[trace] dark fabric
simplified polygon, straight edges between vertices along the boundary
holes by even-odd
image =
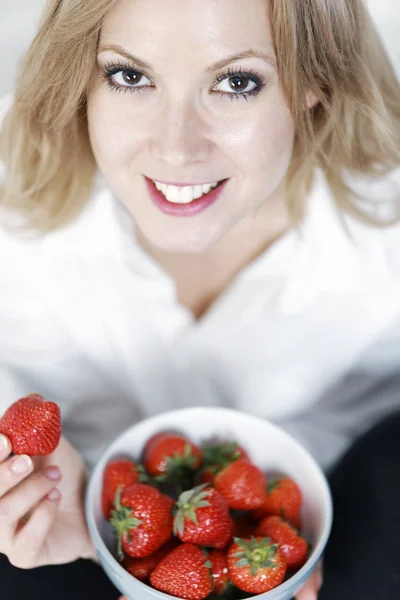
[[[400,413],[387,419],[357,441],[329,476],[334,502],[335,517],[331,536],[324,558],[324,584],[318,600],[400,600]],[[24,600],[30,597],[37,597],[43,600],[117,600],[119,594],[105,576],[100,567],[89,561],[80,560],[70,565],[43,568],[25,571],[12,567],[4,556],[0,556],[0,600]]]
[[[106,576],[101,568],[92,561],[82,560],[67,565],[43,567],[29,570],[23,570],[12,567],[4,555],[0,555],[0,600],[24,600],[32,598],[40,600],[118,600],[120,594]]]
[[[318,600],[400,600],[400,412],[386,419],[357,441],[329,476],[334,502],[334,522],[330,539],[325,553],[324,584]]]

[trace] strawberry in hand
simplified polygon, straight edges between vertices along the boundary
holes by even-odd
[[[273,544],[270,538],[252,537],[249,539],[234,538],[234,542],[230,548],[227,555],[228,566],[230,579],[234,585],[243,591],[256,595],[266,592],[278,586],[283,580],[287,569],[284,557],[277,544]]]
[[[115,500],[115,508],[112,512],[111,521],[118,543],[118,555],[122,561],[124,552],[130,556],[139,558],[149,556],[157,550],[172,537],[172,510],[174,502],[170,497],[163,494],[153,487],[141,483],[137,483],[122,490],[118,488]]]
[[[184,542],[221,549],[225,547],[232,537],[233,526],[233,522],[230,516],[228,504],[222,495],[215,489],[203,484],[191,490],[183,492],[180,496],[175,508],[176,508],[174,523],[174,533]]]
[[[166,556],[153,571],[150,576],[151,585],[158,590],[174,596],[188,600],[203,600],[212,592],[213,582],[211,571],[211,563],[206,552],[195,545],[186,543],[181,545]]]
[[[26,454],[30,456],[46,456],[51,454],[55,450],[59,443],[62,431],[60,411],[58,405],[54,402],[46,401],[40,394],[32,394],[19,400],[11,405],[6,411],[0,421],[0,432],[9,438],[12,446],[12,452],[15,454]]]

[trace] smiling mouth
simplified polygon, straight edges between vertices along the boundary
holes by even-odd
[[[163,183],[154,180],[150,180],[161,194],[163,195],[166,200],[172,204],[189,204],[206,196],[215,189],[227,181],[226,179],[217,182],[204,184],[185,186],[176,186]]]

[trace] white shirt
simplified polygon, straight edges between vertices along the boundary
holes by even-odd
[[[65,436],[80,450],[91,468],[101,452],[119,433],[138,420],[158,412],[186,406],[227,405],[267,418],[285,427],[306,445],[325,469],[331,467],[356,436],[390,411],[400,407],[399,394],[394,383],[400,362],[400,239],[398,226],[384,231],[346,218],[350,236],[339,219],[330,191],[321,173],[317,172],[305,219],[299,231],[290,231],[254,262],[245,268],[198,323],[189,310],[178,302],[174,282],[135,241],[132,219],[99,176],[85,209],[74,223],[43,237],[21,236],[7,229],[10,216],[3,208],[0,214],[0,413],[18,398],[35,391],[61,404]],[[385,186],[400,184],[398,175]],[[387,385],[376,386],[386,379]]]

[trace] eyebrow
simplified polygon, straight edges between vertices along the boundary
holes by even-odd
[[[208,67],[205,72],[210,73],[219,70],[231,63],[242,59],[255,57],[261,59],[276,69],[276,61],[265,53],[253,50],[248,50],[230,56],[219,61]],[[119,54],[129,60],[133,62],[139,67],[148,71],[152,71],[154,70],[151,65],[138,57],[136,57],[118,45],[110,44],[112,45],[101,46],[98,51],[98,53],[111,51]]]

